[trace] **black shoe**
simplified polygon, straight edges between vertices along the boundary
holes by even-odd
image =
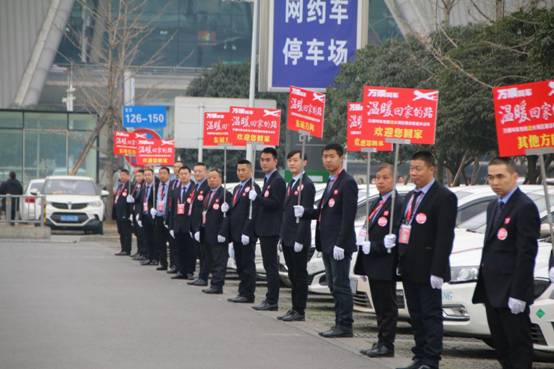
[[[122,251],[117,253],[113,254],[116,256],[129,256],[129,253],[127,252]]]
[[[238,303],[252,303],[254,302],[254,298],[249,298],[242,296],[235,296],[237,297],[227,299],[229,302]]]
[[[292,314],[293,312],[294,314],[294,310],[290,309],[292,310],[288,310],[284,315],[280,316],[279,316],[275,319],[279,320],[283,320],[286,317]]]
[[[292,313],[286,316],[282,317],[282,319],[281,320],[285,322],[300,321],[305,321],[305,315],[296,311],[293,311]]]
[[[380,357],[394,357],[394,349],[390,349],[388,348],[384,345],[377,345],[370,349],[365,350],[361,350],[360,353],[369,357],[375,358]]]
[[[172,267],[168,269],[167,272],[169,274],[177,274],[178,272],[175,267]]]
[[[278,305],[276,304],[271,304],[264,300],[259,304],[252,307],[254,310],[261,311],[277,311],[278,309]]]
[[[190,273],[187,273],[186,275],[186,279],[190,280],[194,280],[194,275]]]
[[[160,266],[155,269],[159,271],[163,271],[167,270],[167,267],[166,266]]]
[[[180,273],[177,273],[177,274],[171,277],[171,279],[178,280],[186,280],[187,278],[186,276]]]
[[[138,252],[129,256],[132,257],[134,259],[138,257],[139,256]]]
[[[427,365],[422,365],[417,368],[418,369],[436,369],[436,367],[432,367]]]
[[[419,369],[421,365],[418,361],[413,361],[409,366],[398,368],[396,369]]]
[[[353,337],[353,333],[351,328],[349,329],[338,326],[336,326],[329,330],[324,332],[320,332],[319,334],[321,337],[328,338],[342,338]]]
[[[222,288],[218,288],[211,286],[213,287],[211,287],[207,289],[203,289],[202,292],[208,294],[222,294],[223,292]]]
[[[207,281],[205,281],[201,279],[198,278],[192,281],[187,283],[188,285],[195,286],[206,286],[208,285]]]
[[[146,259],[146,260],[143,261],[139,264],[144,265],[154,265],[152,264],[154,261]]]

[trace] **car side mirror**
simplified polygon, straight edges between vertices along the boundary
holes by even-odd
[[[39,191],[36,189],[32,189],[30,192],[30,194],[34,196],[38,196],[39,195]]]
[[[107,197],[109,196],[109,192],[105,190],[101,190],[101,197]]]

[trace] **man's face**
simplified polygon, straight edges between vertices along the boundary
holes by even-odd
[[[237,167],[237,175],[239,179],[241,182],[246,180],[250,178],[251,176],[251,169],[250,165],[246,164],[238,164]]]
[[[303,160],[301,160],[301,153],[297,153],[291,157],[287,160],[287,164],[288,168],[293,175],[294,176],[295,176],[301,173],[303,169],[307,164],[307,161]]]
[[[175,174],[177,177],[179,173],[179,169],[184,165],[180,162],[175,162],[173,169],[174,174]]]
[[[208,186],[212,189],[220,187],[222,182],[221,178],[218,172],[214,171],[212,171],[208,173],[207,178]]]
[[[265,173],[269,173],[276,169],[277,165],[277,159],[273,157],[273,155],[269,153],[262,153],[260,157],[260,166],[263,172]]]
[[[181,183],[185,184],[189,182],[191,177],[191,174],[189,170],[185,169],[179,171],[179,178]]]
[[[492,189],[498,196],[502,197],[508,194],[512,190],[516,187],[517,183],[518,176],[517,172],[511,173],[507,165],[503,164],[497,165],[490,165],[488,168],[488,182]]]
[[[194,176],[196,181],[199,182],[203,181],[206,177],[207,173],[206,167],[201,165],[198,165],[194,167]]]
[[[144,174],[141,172],[136,172],[135,175],[135,182],[138,183],[142,183],[144,179]]]
[[[420,188],[426,185],[431,182],[434,176],[434,166],[428,165],[425,161],[417,159],[419,160],[410,160],[410,176],[416,187]]]
[[[342,166],[343,159],[342,157],[338,155],[337,151],[333,149],[329,150],[327,150],[323,151],[322,158],[323,165],[328,172],[333,173],[337,172]]]
[[[168,171],[164,169],[159,171],[159,175],[160,181],[165,182],[167,182],[169,179],[169,173]]]
[[[119,177],[121,182],[127,182],[129,179],[129,174],[125,172],[120,172]]]
[[[152,183],[154,178],[153,173],[152,171],[148,170],[146,170],[144,176],[146,183],[150,184]]]
[[[390,168],[386,167],[388,168],[384,168],[377,172],[376,177],[376,186],[378,190],[381,194],[387,193],[393,190],[393,186],[394,182],[393,178],[393,174]]]

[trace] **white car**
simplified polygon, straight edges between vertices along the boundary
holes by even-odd
[[[44,179],[34,179],[29,182],[24,193],[24,199],[19,203],[20,210],[19,210],[21,219],[25,221],[36,221],[40,219],[41,210],[40,209],[40,202],[31,192],[40,192],[44,182]]]
[[[109,194],[105,191],[100,191],[94,181],[90,177],[72,176],[50,176],[46,178],[41,191],[36,194],[46,195],[46,203],[45,207],[46,217],[46,224],[53,229],[80,230],[101,234],[103,234],[103,224],[105,213],[105,206],[102,198]]]

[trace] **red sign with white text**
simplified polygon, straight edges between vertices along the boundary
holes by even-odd
[[[365,117],[364,104],[360,102],[349,102],[347,105],[347,149],[349,152],[360,151],[365,148],[373,148],[379,151],[392,151],[392,144],[388,143],[381,137],[374,136],[372,131],[366,121]]]
[[[493,88],[493,97],[495,109],[496,127],[499,150],[499,155],[504,157],[526,155],[526,151],[530,149],[539,149],[554,148],[554,80],[545,81],[522,84]]]
[[[438,103],[438,90],[426,90],[420,89],[364,86],[363,102],[366,109],[366,118],[373,135],[380,138],[409,140],[411,144],[434,144]]]
[[[316,92],[306,89],[290,86],[289,93],[287,128],[293,131],[301,131],[309,133],[312,136],[322,138],[323,134],[323,128],[325,104],[325,94]]]
[[[211,146],[230,145],[229,138],[231,114],[228,112],[206,112],[204,115],[204,121],[203,144],[205,146]]]
[[[277,109],[242,107],[230,107],[231,121],[230,142],[236,146],[243,146],[249,143],[256,143],[269,146],[278,146],[280,133],[281,110]]]
[[[137,165],[173,165],[174,163],[175,144],[174,140],[140,139],[137,142],[137,153],[136,157],[137,161]]]
[[[136,154],[136,136],[133,132],[121,131],[113,131],[113,151],[114,155],[118,155],[135,156]]]

